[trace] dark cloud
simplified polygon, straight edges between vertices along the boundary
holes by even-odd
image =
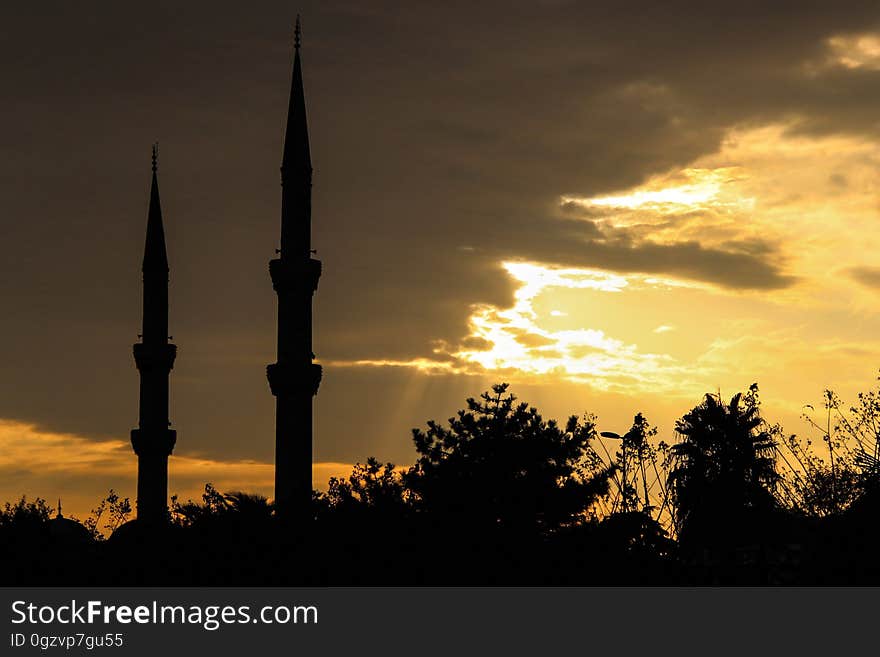
[[[867,287],[874,289],[880,289],[880,267],[859,266],[849,268],[844,271],[847,276]]]
[[[474,336],[468,336],[459,342],[459,349],[483,351],[490,349],[492,345],[491,342],[482,338]]]
[[[435,337],[455,341],[465,334],[471,303],[510,304],[512,284],[497,263],[501,257],[680,276],[735,289],[773,290],[791,284],[781,246],[654,242],[649,233],[605,235],[591,223],[560,219],[559,197],[620,191],[717,149],[728,127],[798,117],[802,133],[876,133],[880,73],[826,68],[807,74],[804,63],[824,61],[827,36],[869,29],[879,22],[874,2],[619,2],[451,3],[322,1],[300,3],[305,25],[304,63],[315,172],[314,242],[325,265],[316,300],[316,353],[330,360],[425,355]],[[3,236],[0,246],[0,296],[4,303],[1,349],[0,416],[33,419],[63,430],[124,437],[136,421],[137,379],[129,353],[140,323],[140,266],[148,184],[149,143],[161,141],[160,179],[172,269],[171,324],[181,352],[173,377],[173,420],[182,433],[179,448],[230,455],[271,455],[272,402],[262,368],[274,359],[274,297],[265,265],[278,241],[278,170],[289,74],[290,27],[295,11],[288,3],[176,2],[158,0],[147,5],[97,2],[86,11],[71,2],[7,3],[0,8],[3,142],[0,166]],[[329,432],[345,431],[336,419],[352,388],[335,387],[330,372],[318,406]]]
[[[515,341],[524,347],[531,348],[545,347],[556,344],[557,340],[548,338],[536,333],[533,333],[525,329],[512,328],[508,328],[507,333],[514,336]]]
[[[780,254],[779,244],[758,238],[747,239],[731,240],[722,243],[720,247],[725,250],[730,252],[746,254],[757,258],[764,257],[771,257],[778,258]]]
[[[795,282],[795,278],[783,273],[781,269],[764,258],[750,253],[703,247],[698,242],[684,242],[675,244],[644,244],[621,253],[606,251],[609,263],[619,263],[618,269],[651,273],[666,273],[688,279],[713,283],[723,287],[735,289],[770,290],[788,287]],[[620,262],[621,258],[625,258],[626,265]]]
[[[559,209],[563,217],[582,220],[600,219],[618,216],[622,213],[619,208],[605,206],[587,205],[574,201],[566,201],[560,204]],[[595,223],[591,221],[588,223]]]
[[[849,186],[849,182],[845,174],[837,172],[839,173],[834,173],[829,176],[829,183],[834,187],[838,189],[845,189]]]
[[[795,278],[786,274],[764,254],[760,254],[706,247],[694,241],[665,244],[646,242],[640,243],[587,241],[579,245],[573,245],[554,251],[552,261],[564,265],[606,269],[619,272],[634,272],[670,276],[711,283],[725,288],[748,290],[770,290],[788,287],[795,282]]]

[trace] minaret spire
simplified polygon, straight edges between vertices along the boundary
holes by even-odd
[[[169,377],[176,355],[176,346],[168,342],[168,291],[169,271],[157,175],[158,144],[154,144],[152,150],[152,177],[143,263],[143,319],[141,341],[132,347],[140,381],[139,426],[130,433],[133,448],[138,457],[138,479],[137,502],[138,520],[146,524],[157,524],[165,522],[167,515],[167,463],[176,441],[176,431],[169,429]]]
[[[301,24],[298,17],[294,37],[294,56],[291,89],[281,169],[282,188],[280,256],[270,262],[270,274],[278,299],[278,327],[277,362],[268,366],[267,373],[272,393],[276,398],[276,468],[275,493],[276,511],[282,519],[304,524],[310,516],[312,488],[312,457],[313,397],[317,392],[321,377],[321,366],[313,363],[312,340],[312,301],[321,272],[321,262],[311,256],[311,197],[312,173],[301,61]]]
[[[147,271],[158,273],[164,272],[166,279],[169,271],[166,248],[157,174],[158,164],[158,144],[154,144],[152,148],[152,177],[144,255],[142,270],[146,275]]]
[[[309,139],[301,61],[301,23],[298,16],[293,40],[295,45],[292,79],[282,162],[282,178],[295,176],[311,184],[312,171]],[[293,239],[293,235],[285,235],[282,225],[281,248],[283,252],[287,243]],[[307,235],[300,235],[298,239],[305,237],[306,248],[311,238]]]

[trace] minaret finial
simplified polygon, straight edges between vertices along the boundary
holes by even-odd
[[[297,14],[295,27],[294,42],[295,49],[299,50],[301,46],[301,19],[299,14]]]
[[[155,173],[157,172],[158,148],[158,142],[155,142],[152,146],[152,172]]]

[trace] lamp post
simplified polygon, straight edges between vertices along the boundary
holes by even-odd
[[[626,493],[626,437],[628,434],[622,436],[614,432],[606,432],[600,432],[600,436],[621,441],[622,449],[622,483],[621,487],[622,505],[623,513],[628,512]]]

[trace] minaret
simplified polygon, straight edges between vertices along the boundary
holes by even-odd
[[[143,324],[141,341],[132,347],[140,381],[139,426],[131,432],[131,441],[138,460],[137,515],[139,521],[152,524],[163,523],[167,517],[168,458],[176,443],[176,431],[169,429],[169,374],[176,356],[176,346],[169,343],[168,328],[168,292],[169,272],[157,178],[157,144],[152,150],[152,179],[143,263]]]
[[[317,392],[321,377],[321,366],[313,363],[312,340],[312,300],[321,271],[321,262],[311,257],[311,192],[312,174],[300,55],[301,38],[300,21],[297,16],[292,82],[281,171],[282,194],[281,213],[281,236],[279,257],[270,261],[269,266],[272,282],[278,298],[277,362],[268,366],[267,373],[272,394],[276,397],[276,456],[275,501],[277,514],[285,520],[303,523],[309,518],[312,490],[312,463],[313,397]]]

